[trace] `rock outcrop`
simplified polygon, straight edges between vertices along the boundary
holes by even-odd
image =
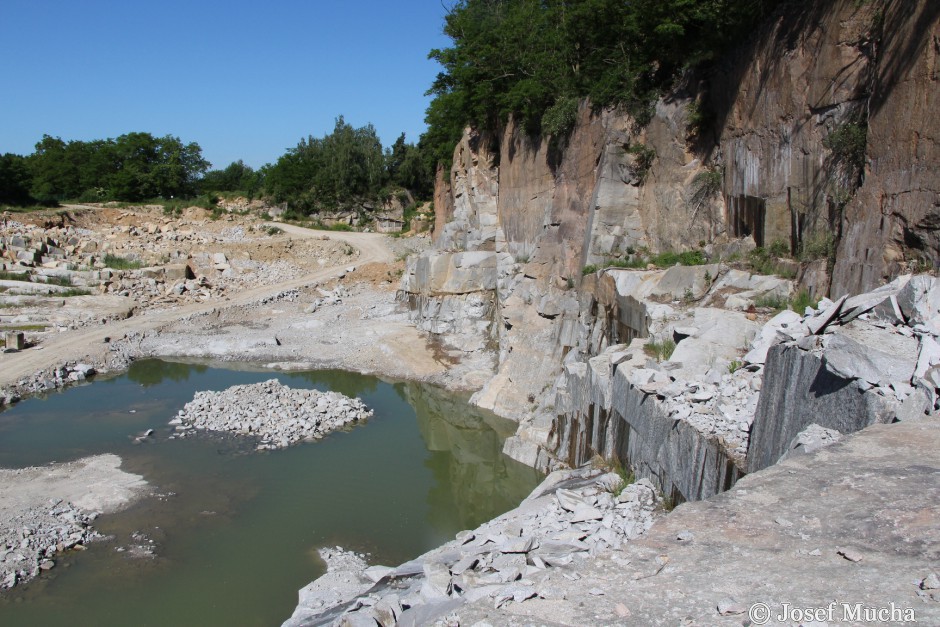
[[[842,0],[783,7],[705,79],[696,76],[656,105],[651,121],[641,128],[625,113],[582,106],[570,135],[549,141],[528,136],[511,121],[497,137],[468,130],[456,148],[451,172],[437,172],[435,251],[411,262],[400,292],[411,304],[413,320],[460,356],[490,350],[497,358],[495,373],[472,398],[475,403],[521,422],[518,434],[505,445],[511,456],[542,468],[583,461],[595,453],[624,456],[629,449],[667,494],[674,490],[680,498],[700,498],[724,489],[749,467],[750,449],[757,468],[776,461],[797,434],[814,422],[824,429],[852,430],[896,416],[914,378],[891,375],[893,400],[882,404],[884,383],[836,372],[837,354],[849,355],[850,327],[819,340],[825,311],[758,324],[754,305],[788,301],[801,287],[814,297],[871,289],[918,258],[936,260],[940,251],[932,242],[931,207],[940,205],[935,178],[940,165],[933,138],[937,118],[927,113],[937,93],[934,45],[940,11],[928,1],[869,3]],[[765,378],[771,385],[762,398],[796,392],[775,388],[792,375],[806,392],[820,376],[846,396],[824,401],[858,411],[859,420],[822,424],[786,407],[799,403],[756,401]],[[721,258],[776,242],[778,250],[828,252],[837,243],[834,268],[823,259],[802,268],[795,283],[720,264]],[[699,248],[712,265],[659,271],[612,271],[582,276],[582,267],[634,259],[639,250],[661,251]],[[830,140],[849,129],[868,131],[867,165],[861,171]],[[651,425],[678,420],[705,439],[680,443],[680,432],[649,427],[649,442],[638,443],[637,413],[646,411]],[[642,351],[674,342],[676,352],[660,364]],[[671,461],[688,455],[714,471],[680,469]],[[888,112],[891,102],[905,110],[900,116]],[[917,329],[902,315],[898,328]]]
[[[841,238],[836,252],[832,291],[835,296],[867,290],[905,269],[940,268],[940,182],[937,175],[940,165],[940,89],[940,5],[930,0],[888,2],[881,19],[881,40],[872,74],[870,95],[867,102],[868,134],[864,183],[845,208],[841,224]]]

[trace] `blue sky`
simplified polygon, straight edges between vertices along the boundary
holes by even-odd
[[[424,94],[440,68],[426,57],[430,49],[450,45],[442,30],[445,9],[440,0],[355,1],[235,0],[219,1],[181,0],[0,0],[0,153],[30,154],[43,134],[81,140],[101,139],[139,130],[161,136],[169,134],[200,144],[204,156],[218,169],[239,158],[255,168],[275,160],[302,137],[329,134],[339,114],[356,127],[372,122],[386,147],[403,131],[414,142],[425,128],[423,117],[429,99]]]

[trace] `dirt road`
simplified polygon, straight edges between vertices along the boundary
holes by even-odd
[[[69,360],[81,360],[104,345],[105,338],[118,339],[131,332],[155,329],[189,315],[196,314],[221,307],[246,304],[283,291],[330,279],[344,272],[347,264],[323,267],[303,276],[285,281],[246,290],[220,300],[212,300],[202,303],[181,306],[175,309],[155,312],[145,312],[121,321],[108,323],[99,327],[88,327],[68,332],[45,340],[42,346],[3,356],[0,369],[0,387],[11,386],[20,380],[41,370]],[[386,244],[387,236],[373,233],[331,232],[318,231],[292,225],[278,223],[273,225],[295,237],[303,238],[327,236],[331,239],[346,242],[358,249],[361,255],[353,262],[357,265],[373,262],[387,263],[394,260],[394,256]]]

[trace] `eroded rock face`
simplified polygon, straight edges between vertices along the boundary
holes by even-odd
[[[831,292],[836,296],[870,289],[919,260],[936,269],[940,263],[940,184],[937,173],[940,168],[940,49],[940,5],[929,0],[909,2],[890,2],[884,16],[883,39],[878,63],[874,69],[873,92],[868,104],[869,114],[865,182],[845,209],[842,224],[842,239],[838,248]]]

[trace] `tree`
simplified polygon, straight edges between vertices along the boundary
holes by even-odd
[[[434,97],[427,111],[429,149],[441,160],[449,163],[450,153],[466,124],[483,131],[497,132],[511,115],[531,133],[547,131],[553,135],[570,127],[572,103],[588,96],[595,106],[623,105],[641,122],[646,122],[651,104],[687,68],[711,61],[743,36],[777,0],[531,0],[459,0],[445,17],[444,32],[454,41],[452,47],[432,50],[428,56],[443,66],[428,93]]]
[[[10,153],[0,156],[0,204],[5,204],[17,206],[25,206],[33,203],[34,201],[30,193],[31,177],[26,157]]]
[[[278,202],[288,202],[292,208],[307,214],[326,209],[338,208],[356,201],[377,199],[387,180],[384,150],[372,124],[357,129],[349,125],[341,115],[337,120],[332,133],[322,138],[309,137],[302,140],[278,160],[265,175],[266,190]]]
[[[251,199],[260,188],[262,179],[260,173],[255,171],[241,160],[230,163],[224,170],[210,170],[204,175],[199,184],[201,190],[206,192],[210,191],[225,192],[243,192]]]
[[[195,183],[208,167],[208,162],[202,158],[201,149],[197,143],[183,144],[178,137],[169,136],[154,138],[150,133],[129,133],[116,139],[65,142],[61,139],[45,135],[36,145],[35,151],[28,159],[32,181],[31,190],[32,196],[41,201],[53,201],[87,197],[90,191],[104,190],[105,197],[117,200],[134,201],[162,197],[191,197],[195,192]]]

